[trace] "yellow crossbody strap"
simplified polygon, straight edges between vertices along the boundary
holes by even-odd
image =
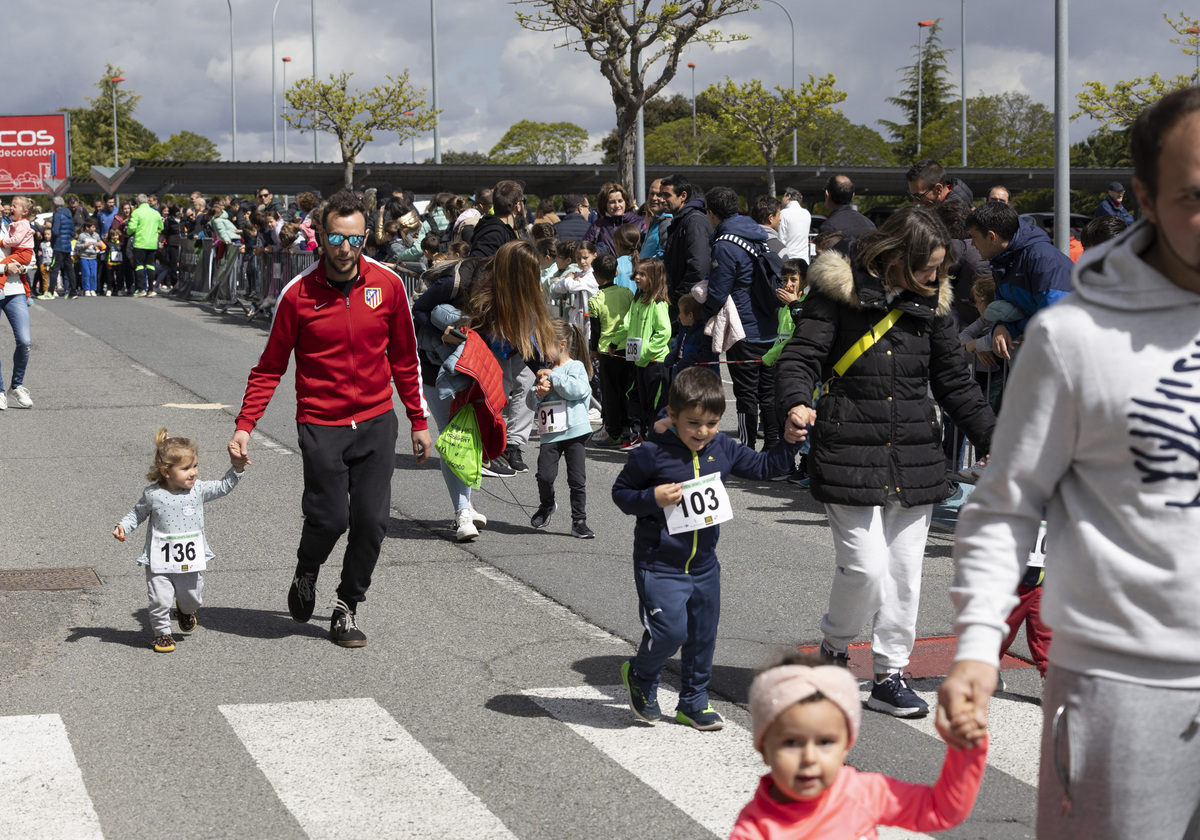
[[[847,350],[834,366],[834,375],[841,376],[875,343],[894,326],[903,313],[898,309],[892,309],[885,317],[876,324]]]

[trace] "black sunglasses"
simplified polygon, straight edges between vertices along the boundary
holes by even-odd
[[[336,234],[328,234],[327,239],[330,246],[339,246],[344,242],[349,242],[350,246],[354,248],[361,247],[365,242],[365,235],[352,235],[348,236],[334,233]]]

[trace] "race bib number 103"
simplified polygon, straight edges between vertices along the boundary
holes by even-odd
[[[681,483],[682,497],[680,502],[665,509],[666,521],[668,531],[671,535],[694,531],[715,525],[733,518],[729,497],[718,472]]]

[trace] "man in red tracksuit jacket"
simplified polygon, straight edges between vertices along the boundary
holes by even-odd
[[[247,463],[250,434],[264,412],[294,352],[296,359],[297,425],[304,472],[303,525],[295,574],[288,595],[289,612],[297,622],[307,622],[314,612],[316,577],[340,536],[350,528],[330,631],[331,638],[342,647],[363,647],[367,636],[356,625],[356,609],[366,596],[388,522],[398,420],[392,406],[392,380],[404,404],[411,426],[412,449],[418,463],[424,463],[432,449],[421,392],[416,339],[406,294],[399,276],[362,254],[366,229],[365,205],[346,189],[333,195],[323,209],[319,237],[324,256],[290,282],[279,295],[267,345],[251,373],[229,449],[231,461],[239,469]]]

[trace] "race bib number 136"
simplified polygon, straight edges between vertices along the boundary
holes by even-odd
[[[151,572],[158,574],[183,573],[201,571],[206,568],[206,553],[203,535],[200,531],[172,534],[165,534],[154,530],[152,536],[150,554]]]
[[[680,502],[665,509],[667,529],[670,534],[686,533],[715,525],[733,518],[729,497],[718,472],[681,483],[682,497]]]

